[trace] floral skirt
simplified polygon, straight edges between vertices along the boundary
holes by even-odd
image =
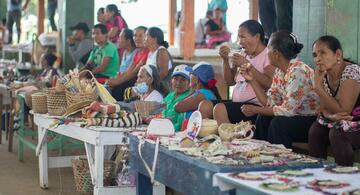
[[[328,119],[322,116],[318,116],[317,121],[320,124],[329,128],[333,128],[339,130],[341,130],[345,132],[352,132],[359,131],[360,129],[360,121],[353,121],[343,120],[337,121],[335,122]]]

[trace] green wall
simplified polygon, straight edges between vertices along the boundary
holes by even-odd
[[[0,19],[6,18],[7,5],[6,0],[0,0]]]
[[[68,47],[67,38],[72,33],[69,28],[79,22],[86,22],[89,26],[90,29],[92,29],[94,22],[94,0],[81,0],[83,1],[75,0],[58,0],[59,16],[59,26],[61,38],[61,46],[60,51],[62,55],[62,70],[65,72],[75,67],[75,63],[74,63],[69,55],[68,51]],[[91,36],[91,32],[89,32],[89,36]]]
[[[299,36],[300,42],[304,44],[304,48],[299,57],[305,62],[313,66],[312,53],[312,43],[319,37],[327,34],[336,36],[340,41],[343,47],[344,53],[344,57],[359,62],[360,60],[360,21],[359,17],[360,5],[360,0],[294,0],[293,11],[293,30],[295,34]]]

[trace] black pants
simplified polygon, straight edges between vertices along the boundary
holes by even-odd
[[[252,124],[255,124],[257,116],[257,115],[252,116],[248,117],[243,114],[241,110],[241,106],[246,105],[252,105],[259,106],[255,104],[247,102],[234,102],[231,100],[212,100],[212,102],[214,106],[219,103],[223,103],[225,105],[230,123],[234,123],[232,124],[238,123],[242,121],[251,121]]]
[[[259,15],[265,34],[266,38],[268,39],[271,35],[274,32],[282,30],[286,30],[290,32],[292,32],[292,28],[293,8],[293,0],[259,0]]]
[[[292,142],[296,141],[297,142],[308,142],[308,133],[312,123],[316,120],[316,116],[295,116],[291,117],[279,116],[272,117],[260,115],[258,115],[256,122],[255,139],[266,140],[274,144],[283,144],[286,148],[291,148]]]
[[[137,78],[135,78],[123,83],[119,85],[114,87],[113,89],[112,87],[111,95],[118,101],[124,101],[124,91],[126,88],[134,86],[136,82]]]
[[[8,43],[8,44],[12,44],[13,28],[13,24],[16,23],[16,27],[18,35],[18,44],[20,40],[21,30],[21,10],[15,10],[13,11],[8,11],[7,14],[7,25],[6,25],[9,32]]]

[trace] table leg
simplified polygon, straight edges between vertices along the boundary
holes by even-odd
[[[136,195],[153,195],[153,186],[149,177],[138,172],[137,174],[136,183]]]
[[[96,174],[94,170],[95,169],[94,166],[94,146],[91,144],[84,142],[86,153],[87,158],[89,166],[89,169],[92,181],[92,184],[95,185],[95,182]]]
[[[0,145],[2,142],[2,132],[3,120],[2,115],[3,117],[3,94],[0,94],[0,111],[1,115],[0,126]]]
[[[40,187],[45,189],[48,188],[48,156],[47,151],[48,153],[47,146],[47,141],[46,136],[45,134],[45,139],[42,140],[41,148],[39,151],[39,171]],[[46,129],[39,127],[38,128],[38,138],[40,142],[41,140],[41,136]]]
[[[103,183],[104,173],[103,175],[104,167],[104,146],[99,144],[100,145],[95,145],[95,177],[95,183],[94,188],[101,188],[103,187]],[[94,189],[94,192],[98,191]]]

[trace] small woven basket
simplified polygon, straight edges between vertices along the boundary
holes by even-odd
[[[158,109],[161,104],[157,102],[153,101],[137,101],[134,103],[136,111],[140,114],[141,117],[147,117],[151,115],[156,109]]]
[[[80,92],[76,93],[66,90],[66,96],[67,106],[70,106],[77,103],[85,101],[96,101],[97,99],[97,95],[96,91],[94,91],[91,93],[86,93]]]
[[[65,90],[48,89],[46,92],[47,94],[47,108],[49,115],[59,116],[63,115],[66,111],[67,107],[66,95]]]
[[[67,105],[68,107],[74,104],[85,101],[96,101],[98,97],[98,93],[96,87],[96,79],[92,73],[88,70],[84,70],[80,72],[79,75],[83,74],[87,72],[93,77],[91,80],[92,84],[92,88],[91,92],[72,92],[68,90],[66,90],[66,97]]]
[[[79,158],[81,159],[74,159],[71,161],[72,163],[76,191],[84,193],[92,192],[93,191],[93,187],[87,159]],[[104,161],[104,186],[110,186],[114,176],[115,162],[111,161]]]
[[[45,93],[41,92],[38,92],[31,95],[32,101],[32,109],[34,113],[38,113],[43,114],[47,113],[47,95]]]

